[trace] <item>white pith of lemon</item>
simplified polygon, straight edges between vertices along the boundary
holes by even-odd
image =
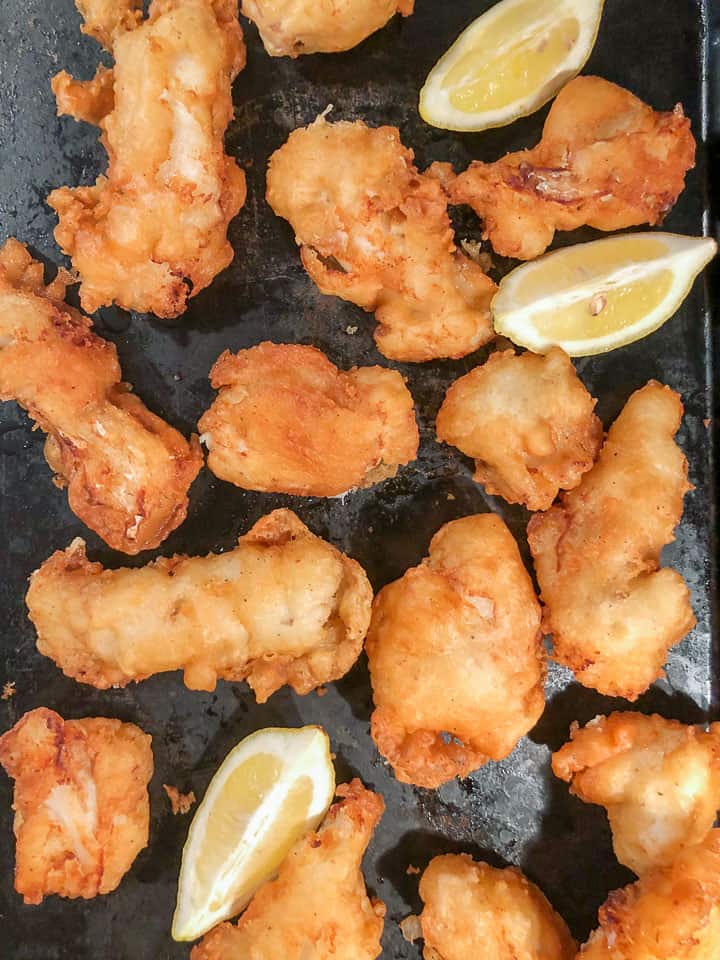
[[[194,816],[183,851],[172,933],[174,940],[193,940],[218,923],[235,915],[245,906],[259,886],[275,873],[293,845],[322,820],[334,796],[335,778],[327,733],[316,725],[293,729],[267,728],[249,735],[229,753],[214,776]]]
[[[535,111],[557,94],[566,83],[580,72],[592,52],[600,24],[604,0],[502,0],[467,27],[430,72],[420,94],[419,111],[423,119],[433,126],[456,131],[478,131],[508,124]]]
[[[502,280],[492,303],[493,321],[496,332],[533,351],[543,353],[554,345],[560,346],[571,356],[587,356],[606,352],[639,340],[656,330],[676,312],[688,294],[697,275],[717,253],[717,244],[712,238],[690,237],[660,232],[645,232],[620,235],[560,249],[516,268]]]

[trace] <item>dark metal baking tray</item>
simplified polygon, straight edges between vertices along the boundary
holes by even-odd
[[[570,722],[626,706],[575,685],[566,670],[550,665],[547,713],[510,758],[433,792],[398,784],[378,757],[367,732],[372,698],[364,659],[322,698],[281,691],[259,707],[245,685],[220,683],[214,694],[190,693],[177,675],[164,675],[121,691],[100,692],[73,682],[37,653],[23,601],[27,576],[52,552],[80,534],[88,540],[91,557],[116,565],[129,561],[111,552],[69,512],[65,495],[54,487],[42,454],[42,436],[13,403],[0,407],[0,682],[15,681],[17,694],[0,705],[0,730],[9,727],[23,712],[42,703],[70,717],[104,715],[135,721],[153,736],[156,772],[151,785],[151,840],[116,893],[87,902],[50,898],[40,906],[24,907],[12,888],[11,784],[0,775],[0,956],[6,960],[158,960],[188,957],[189,949],[169,938],[179,860],[189,818],[172,816],[162,782],[201,794],[231,745],[259,726],[321,723],[331,734],[340,781],[356,774],[386,797],[387,810],[364,863],[368,886],[388,904],[383,958],[418,958],[421,949],[404,941],[395,922],[418,908],[417,877],[405,872],[443,851],[465,851],[496,864],[517,863],[540,885],[580,939],[585,937],[607,892],[632,878],[613,858],[603,809],[579,803],[549,772],[549,751],[564,741]],[[96,319],[97,331],[117,344],[125,376],[151,408],[188,433],[212,398],[206,374],[221,350],[244,348],[265,339],[316,344],[338,365],[385,362],[372,343],[373,320],[352,305],[320,295],[301,267],[291,231],[263,201],[266,159],[291,131],[334,103],[333,117],[397,125],[422,168],[438,158],[463,166],[472,158],[489,159],[537,141],[545,112],[478,136],[432,130],[416,114],[417,93],[430,67],[465,25],[491,4],[486,0],[417,0],[417,10],[346,54],[270,60],[247,24],[248,66],[237,80],[229,149],[248,172],[249,200],[230,228],[236,260],[174,325],[104,309]],[[434,531],[449,519],[478,511],[496,510],[508,522],[526,554],[524,510],[489,497],[471,481],[469,460],[434,443],[433,418],[448,384],[483,358],[483,352],[461,361],[398,366],[408,378],[423,431],[419,461],[377,488],[330,501],[244,493],[203,471],[194,486],[189,517],[158,551],[199,554],[227,547],[261,515],[278,505],[289,505],[316,531],[362,562],[377,588],[420,560]],[[690,581],[698,626],[671,654],[666,677],[638,702],[638,708],[687,721],[705,721],[715,710],[713,630],[718,625],[713,591],[714,519],[712,440],[711,310],[706,281],[700,280],[677,316],[652,337],[622,350],[576,364],[608,424],[631,392],[653,376],[681,391],[687,409],[679,439],[689,458],[693,484],[677,539],[663,556]],[[45,197],[56,185],[90,183],[105,164],[94,129],[56,117],[48,79],[61,68],[90,77],[98,58],[97,44],[81,35],[73,0],[3,0],[0,4],[0,239],[16,234],[52,265],[61,262]],[[698,164],[665,227],[698,235],[712,225],[707,137],[717,135],[717,91],[708,80],[719,11],[702,0],[607,0],[598,44],[586,69],[626,86],[659,109],[683,102],[699,141]],[[478,237],[478,222],[463,213],[456,219],[460,236]],[[580,231],[560,243],[590,238],[593,231]]]

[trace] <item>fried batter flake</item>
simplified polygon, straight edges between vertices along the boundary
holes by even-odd
[[[398,780],[432,788],[456,777],[463,777],[489,760],[500,760],[512,751],[521,737],[533,727],[543,710],[545,661],[540,631],[540,608],[514,539],[501,519],[489,513],[456,520],[443,526],[430,543],[429,557],[380,591],[377,597],[366,644],[375,704],[370,731],[381,754],[391,762]]]
[[[596,402],[589,394],[578,377],[570,359],[560,348],[552,348],[545,357],[527,353],[518,356],[511,350],[494,353],[486,363],[474,369],[451,385],[437,416],[437,437],[475,459],[475,480],[484,485],[488,493],[501,496],[510,503],[521,503],[531,510],[548,510],[561,488],[567,490],[577,486],[585,472],[591,468],[602,441],[602,424],[593,412]]]
[[[12,729],[0,737],[0,763],[15,781],[14,796],[16,851],[15,888],[27,904],[38,904],[51,893],[71,898],[91,898],[114,890],[148,841],[149,809],[147,785],[154,771],[150,737],[133,724],[101,718],[64,721],[55,711],[40,707],[25,714]]]
[[[112,547],[132,555],[157,545],[186,518],[189,488],[202,466],[202,456],[196,436],[188,443],[177,430],[149,411],[122,380],[115,346],[93,334],[91,320],[64,303],[65,289],[71,278],[62,270],[47,287],[43,281],[43,268],[18,241],[11,239],[0,250],[0,400],[15,399],[47,434],[44,454],[60,485],[67,486],[69,504],[74,513]]]
[[[541,255],[552,242],[555,230],[570,231],[586,224],[606,232],[642,224],[659,225],[684,189],[686,174],[695,164],[695,140],[680,104],[669,113],[657,112],[624,89],[599,77],[583,76],[570,81],[558,95],[547,118],[540,143],[532,149],[509,154],[494,163],[473,162],[467,170],[453,179],[445,165],[436,165],[434,172],[445,180],[452,204],[469,204],[484,222],[484,236],[499,254],[527,261]]]
[[[291,222],[304,266],[321,291],[351,301],[367,311],[374,311],[379,325],[374,335],[379,349],[389,359],[418,362],[436,358],[465,356],[493,337],[489,306],[496,287],[479,266],[455,246],[444,190],[437,180],[418,171],[413,163],[413,152],[402,145],[395,127],[371,128],[361,121],[329,123],[321,116],[312,124],[291,133],[287,142],[271,156],[267,177],[267,199],[276,214]]]
[[[396,474],[399,466],[416,458],[419,439],[412,398],[400,373],[377,366],[340,371],[318,350],[309,346],[264,343],[233,355],[226,351],[211,369],[211,384],[220,394],[198,424],[209,451],[208,465],[215,475],[246,489],[312,496],[334,497],[353,488],[369,486]]]
[[[562,494],[560,504],[530,519],[528,537],[544,605],[544,625],[553,642],[553,658],[573,670],[579,682],[608,695],[634,700],[660,675],[669,650],[695,625],[687,586],[679,572],[659,565],[662,548],[674,539],[673,532],[682,515],[684,494],[691,489],[687,479],[687,460],[674,440],[684,411],[678,393],[654,380],[632,395],[610,430],[597,462],[573,491]]]
[[[111,72],[101,67],[92,81],[75,81],[64,71],[52,81],[60,112],[98,124],[108,156],[108,171],[91,186],[56,188],[47,200],[60,219],[54,235],[81,278],[80,296],[83,308],[89,312],[113,303],[126,309],[152,313],[168,319],[184,312],[188,299],[207,286],[234,258],[226,227],[245,201],[245,175],[224,150],[223,135],[233,113],[230,84],[245,64],[245,49],[237,15],[237,0],[153,0],[147,20],[140,19],[136,3],[113,4],[103,0],[80,0],[78,7],[87,17],[85,29],[111,49],[116,64]]]

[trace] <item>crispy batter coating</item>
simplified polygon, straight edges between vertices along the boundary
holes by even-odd
[[[60,112],[100,124],[109,167],[93,186],[63,187],[53,191],[47,201],[60,217],[54,236],[81,277],[81,304],[88,313],[110,303],[166,318],[178,316],[186,309],[186,300],[204,288],[231,262],[234,253],[227,239],[227,226],[245,200],[245,176],[233,159],[224,153],[223,136],[232,114],[231,83],[245,62],[245,50],[237,15],[237,0],[152,0],[149,17],[134,29],[107,27],[105,17],[93,18],[87,28],[110,46],[116,63],[112,72],[100,69],[92,81],[74,81],[63,71],[53,82]],[[111,15],[113,5],[99,5]]]
[[[418,362],[441,357],[460,357],[478,348],[493,336],[489,308],[496,287],[476,263],[455,247],[443,187],[432,177],[419,173],[413,163],[413,152],[402,145],[396,127],[369,128],[362,121],[329,123],[321,116],[312,125],[293,131],[288,140],[271,158],[267,176],[267,199],[276,214],[291,222],[305,268],[323,293],[333,294],[375,313],[379,325],[374,336],[380,351],[391,359]]]
[[[380,752],[391,762],[398,780],[433,788],[455,777],[463,777],[486,762],[507,757],[522,736],[533,727],[544,708],[544,652],[540,630],[540,608],[514,539],[501,519],[491,513],[458,519],[443,526],[430,543],[429,557],[378,593],[366,645],[376,708],[371,719],[371,733]]]
[[[412,398],[401,374],[378,366],[339,371],[320,350],[308,346],[264,343],[233,355],[226,350],[211,369],[211,384],[220,394],[198,424],[209,452],[208,465],[215,475],[246,489],[312,496],[334,497],[353,488],[369,486],[396,474],[400,465],[416,459],[419,439]]]
[[[467,854],[435,856],[423,873],[419,889],[424,908],[420,918],[426,960],[469,960],[474,957],[492,960],[573,960],[577,948],[563,919],[556,913],[541,891],[516,868],[496,869],[483,862],[476,862]]]
[[[370,619],[372,591],[362,567],[313,534],[290,510],[276,510],[258,521],[231,552],[203,557],[160,558],[144,568],[108,570],[87,560],[83,540],[75,540],[68,549],[54,553],[32,576],[26,599],[31,620],[38,631],[38,651],[53,659],[66,675],[98,688],[121,687],[160,672],[183,669],[185,682],[190,689],[213,690],[217,679],[247,680],[261,703],[286,683],[302,694],[344,675],[358,658]]]
[[[570,783],[571,792],[586,802],[602,805],[607,810],[613,834],[613,844],[618,860],[639,875],[672,860],[685,848],[702,841],[712,829],[720,803],[720,724],[713,724],[708,732],[657,716],[620,712],[598,717],[582,729],[573,728],[569,742],[553,755],[552,764],[555,775]]]
[[[361,867],[362,857],[384,809],[382,797],[366,788],[356,779],[336,790],[342,800],[332,806],[318,832],[311,832],[297,843],[281,866],[277,878],[266,883],[260,888],[237,924],[223,923],[212,930],[192,951],[191,960],[353,960],[374,960],[380,955],[385,907],[381,901],[368,899]]]
[[[303,54],[344,51],[353,48],[382,27],[397,13],[408,16],[413,12],[414,0],[242,0],[242,14],[256,23],[266,51],[273,57],[286,56],[295,58]]]
[[[632,395],[610,430],[597,462],[576,489],[562,495],[561,504],[533,517],[528,525],[528,539],[545,608],[543,625],[552,636],[555,659],[574,671],[579,682],[604,694],[634,700],[660,675],[670,648],[686,635],[695,624],[687,586],[678,571],[658,566],[662,548],[674,539],[673,532],[682,514],[684,494],[689,490],[686,458],[674,441],[684,411],[678,393],[653,380]]]
[[[61,271],[51,284],[44,286],[42,264],[35,262],[22,244],[11,238],[0,250],[0,400],[17,400],[48,435],[44,454],[61,487],[67,485],[69,504],[74,513],[112,547],[131,555],[156,546],[186,518],[189,488],[203,462],[196,436],[188,443],[180,433],[149,411],[122,380],[115,345],[94,335],[90,319],[63,303],[68,275]]]
[[[720,941],[720,830],[713,830],[701,844],[685,850],[669,865],[651,870],[636,883],[611,893],[599,912],[599,926],[577,957],[583,960],[717,960]]]
[[[15,781],[14,796],[16,851],[15,888],[27,904],[39,904],[46,895],[55,894],[70,898],[91,898],[114,890],[148,841],[149,807],[147,785],[154,771],[150,737],[133,724],[100,718],[65,721],[52,710],[40,707],[25,714],[0,740],[0,763]]]
[[[572,80],[558,95],[546,120],[541,141],[535,148],[509,154],[493,164],[475,162],[455,179],[449,178],[445,164],[434,169],[446,182],[452,203],[471,205],[484,222],[484,235],[500,255],[529,260],[541,255],[552,242],[555,230],[568,231],[586,224],[606,232],[641,224],[659,224],[685,188],[685,174],[695,163],[695,140],[680,104],[669,113],[657,112],[621,87],[597,77],[585,76]]]
[[[475,459],[475,481],[484,484],[489,494],[501,496],[510,503],[522,503],[530,510],[548,510],[561,488],[567,490],[577,486],[585,472],[591,468],[602,442],[602,424],[593,412],[596,403],[582,384],[569,357],[556,346],[545,357],[527,353],[516,355],[512,350],[494,353],[487,362],[451,384],[437,417],[437,437]]]
[[[84,21],[81,27],[82,32],[94,38],[108,50],[112,50],[114,40],[123,33],[135,29],[142,20],[143,0],[76,0],[76,6]]]

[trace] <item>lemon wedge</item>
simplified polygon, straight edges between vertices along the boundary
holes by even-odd
[[[317,725],[296,729],[266,728],[248,736],[229,753],[214,776],[193,819],[183,851],[172,933],[174,940],[193,940],[217,924],[239,913],[260,885],[274,874],[296,841],[319,825],[334,797],[335,779],[327,734]]]
[[[420,94],[419,111],[425,122],[440,128],[459,131],[477,131],[505,125],[540,108],[583,68],[594,46],[600,22],[604,0],[502,0],[468,26],[431,71]]]
[[[606,352],[639,340],[656,330],[675,313],[688,294],[697,275],[717,253],[717,243],[711,238],[690,237],[660,232],[645,232],[621,235],[560,249],[516,268],[502,280],[492,303],[494,330],[519,345],[542,354],[554,345],[562,347],[570,356],[587,356]]]

